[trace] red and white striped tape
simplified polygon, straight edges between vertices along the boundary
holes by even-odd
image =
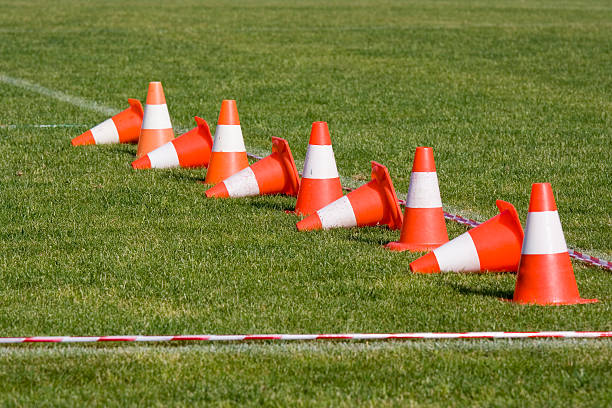
[[[580,338],[584,339],[605,338],[612,338],[612,331],[539,331],[537,332],[475,332],[453,333],[434,332],[408,333],[356,333],[334,334],[261,334],[239,335],[187,335],[165,336],[139,335],[117,336],[93,336],[89,337],[69,336],[11,337],[0,337],[0,344],[33,343],[80,343],[103,342],[160,342],[183,341],[225,342],[234,341],[239,342],[260,340],[283,341],[334,340],[398,340],[421,339],[522,339],[545,338]]]

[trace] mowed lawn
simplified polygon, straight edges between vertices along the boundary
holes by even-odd
[[[206,118],[214,131],[221,100],[236,98],[247,150],[264,156],[270,150],[270,136],[287,138],[300,169],[304,159],[312,121],[328,121],[343,185],[354,188],[369,180],[370,159],[387,165],[401,199],[407,191],[415,146],[433,145],[445,210],[482,221],[496,214],[495,199],[512,201],[524,223],[532,182],[552,183],[568,246],[610,260],[612,230],[612,5],[607,1],[414,1],[194,2],[0,2],[0,336],[145,334],[587,330],[612,330],[612,272],[573,263],[581,296],[600,299],[598,304],[558,307],[521,306],[500,300],[513,297],[514,274],[447,274],[424,276],[411,274],[407,265],[421,254],[387,252],[380,246],[399,237],[399,232],[376,228],[297,233],[295,217],[282,211],[294,208],[294,197],[261,197],[238,200],[206,200],[203,170],[134,171],[130,166],[137,148],[132,145],[72,147],[69,140],[108,117],[103,109],[124,110],[130,97],[145,99],[148,81],[162,81],[176,134],[195,126],[194,114]],[[0,406],[53,405],[77,406],[252,405],[604,406],[612,404],[612,341],[450,341],[132,345],[24,345],[0,347]],[[451,239],[467,229],[447,222]]]

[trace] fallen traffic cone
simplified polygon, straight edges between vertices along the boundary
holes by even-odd
[[[397,197],[387,167],[372,161],[372,171],[371,175],[372,181],[362,186],[322,208],[297,223],[298,231],[328,229],[338,227],[344,227],[386,225],[391,229],[399,229],[402,224],[402,216]]]
[[[410,264],[411,271],[421,273],[454,272],[479,272],[484,271],[507,272],[517,272],[521,253],[521,247],[523,240],[523,230],[516,210],[512,204],[498,199],[496,203],[500,213],[487,221],[437,248]]]
[[[150,82],[144,112],[144,116],[137,151],[137,157],[139,158],[174,139],[174,134],[161,82]]]
[[[295,213],[299,215],[309,215],[322,208],[328,204],[342,197],[342,188],[337,169],[327,123],[325,122],[314,122],[312,126],[308,149],[307,149],[301,183],[296,202]]]
[[[227,178],[245,168],[249,166],[246,150],[241,130],[239,118],[235,100],[224,100],[221,106],[219,118],[215,132],[213,145],[205,181],[206,184],[215,184]]]
[[[71,140],[73,146],[80,145],[130,143],[136,143],[139,139],[143,117],[143,109],[139,100],[135,99],[128,99],[129,107],[117,114]]]
[[[404,219],[399,241],[388,243],[385,248],[396,251],[424,251],[433,249],[449,241],[448,237],[442,206],[432,147],[417,147],[415,154],[404,215]]]
[[[208,165],[213,142],[209,127],[205,120],[195,115],[197,126],[186,133],[178,137],[132,162],[132,168],[137,169],[188,167],[205,167]]]
[[[277,137],[272,137],[272,154],[224,180],[206,191],[206,197],[226,198],[230,197],[235,198],[271,194],[284,194],[292,196],[297,196],[300,181],[296,166],[287,141]]]
[[[550,183],[534,183],[532,188],[528,213],[526,223],[525,232],[513,301],[518,303],[544,305],[556,305],[586,303],[596,302],[598,299],[582,299],[579,294],[578,289],[566,244],[552,189]]]

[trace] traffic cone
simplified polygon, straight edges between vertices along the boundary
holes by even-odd
[[[496,203],[500,213],[487,221],[437,248],[410,264],[411,271],[421,273],[435,273],[443,271],[450,272],[479,272],[484,271],[507,272],[516,272],[518,268],[523,240],[523,230],[516,210],[512,204],[498,199]]]
[[[399,241],[388,243],[385,247],[390,250],[399,251],[424,251],[433,249],[449,241],[444,217],[432,147],[417,147],[415,154],[404,215],[404,219]]]
[[[271,194],[284,194],[292,196],[297,196],[300,181],[296,166],[287,141],[277,137],[272,137],[272,154],[224,180],[206,191],[206,197],[226,198],[230,197],[235,198]]]
[[[226,179],[232,175],[249,166],[246,150],[241,130],[239,118],[235,100],[223,100],[221,107],[219,117],[215,133],[211,156],[205,180],[205,184],[215,184]]]
[[[299,215],[309,215],[322,208],[328,204],[342,197],[342,188],[337,169],[327,123],[325,122],[314,122],[312,126],[309,144],[306,154],[303,173],[295,209],[295,213]]]
[[[386,225],[391,229],[399,229],[402,224],[402,216],[397,197],[387,168],[379,163],[372,161],[371,181],[355,190],[320,209],[297,223],[298,231],[328,229],[338,227],[344,227]]]
[[[578,289],[566,244],[551,185],[547,183],[533,183],[532,188],[523,244],[513,300],[518,303],[544,305],[555,305],[589,303],[596,302],[598,299],[582,299],[579,294]]]
[[[82,145],[128,143],[136,143],[139,139],[143,117],[143,109],[140,101],[136,99],[128,99],[129,107],[117,114],[71,140],[72,146]]]
[[[168,168],[182,167],[186,168],[193,167],[205,167],[208,165],[213,142],[209,127],[205,120],[195,115],[197,126],[189,131],[145,155],[132,162],[133,169]]]
[[[137,151],[137,157],[139,158],[174,139],[174,134],[161,82],[150,82],[144,112],[144,116]]]

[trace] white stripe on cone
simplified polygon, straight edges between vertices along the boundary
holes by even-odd
[[[119,136],[118,131],[114,122],[111,117],[103,122],[97,125],[90,130],[92,134],[96,145],[101,144],[112,144],[119,143]]]
[[[212,152],[245,152],[246,150],[240,125],[218,125],[216,126]]]
[[[147,104],[144,108],[144,112],[143,121],[141,129],[171,129],[172,127],[169,114],[168,109],[166,104],[156,105],[151,105]]]
[[[409,189],[406,200],[406,206],[410,208],[438,208],[442,207],[439,188],[438,180],[436,172],[412,172],[410,179]]]
[[[353,208],[347,196],[344,196],[329,204],[323,208],[317,211],[317,213],[321,221],[322,227],[324,229],[328,229],[338,227],[352,227],[357,225],[357,223]]]
[[[463,271],[468,272],[480,271],[480,263],[478,254],[472,238],[470,234],[466,232],[456,238],[433,250],[435,256],[441,271],[454,271],[459,272]]]
[[[179,167],[179,160],[177,152],[173,142],[169,142],[152,151],[148,155],[149,159],[151,163],[151,168],[160,168],[158,169]]]
[[[529,212],[527,217],[525,229],[525,235],[522,248],[522,254],[550,254],[563,253],[567,252],[567,246],[565,241],[559,216],[557,211],[545,211],[541,212]]]
[[[254,173],[251,167],[247,167],[223,181],[230,197],[246,197],[259,195],[260,190]]]
[[[331,145],[309,145],[308,148],[305,159],[304,168],[302,175],[303,178],[316,179],[326,179],[337,178],[339,177],[336,165],[333,149]]]

